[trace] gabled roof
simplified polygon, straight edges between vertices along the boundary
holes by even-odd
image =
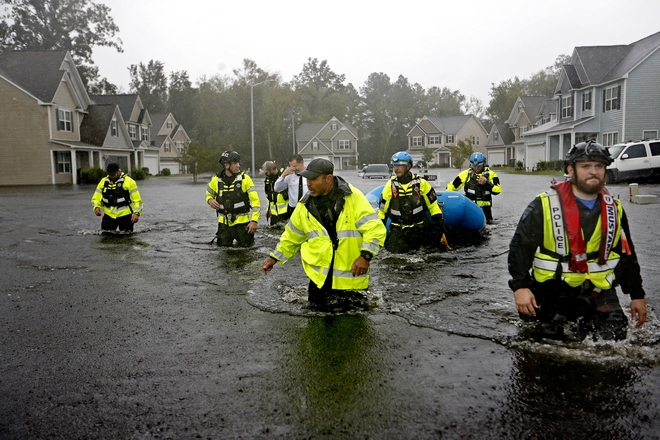
[[[92,105],[88,107],[88,113],[84,118],[80,129],[81,141],[98,146],[103,146],[109,128],[117,106],[113,104],[107,104],[103,105]]]
[[[602,84],[614,81],[625,76],[645,59],[660,48],[660,31],[654,34],[628,45],[600,46],[593,46],[575,47],[570,64],[566,65],[562,71],[555,92],[569,92],[565,89],[567,85],[573,89]]]
[[[118,94],[116,95],[91,95],[90,97],[94,104],[114,104],[118,105],[121,113],[125,121],[134,122],[138,121],[131,121],[130,118],[136,103],[139,99],[139,94]],[[142,111],[140,115],[144,115]]]
[[[535,124],[539,118],[540,111],[544,102],[549,98],[541,96],[520,96],[516,101],[506,122],[511,126],[517,125],[521,114],[524,113],[532,124]],[[519,105],[522,105],[522,110],[518,111]]]
[[[153,126],[152,124],[152,131],[154,137],[158,133],[165,123],[166,119],[172,114],[170,113],[162,113],[160,114],[150,114],[151,119]]]
[[[67,50],[51,50],[47,51],[11,51],[0,54],[0,75],[17,85],[44,103],[51,103],[63,78],[70,74],[63,68],[67,60],[75,70],[72,58]],[[77,71],[74,75],[78,76],[75,80],[80,80]],[[82,104],[86,105],[84,97]]]
[[[330,123],[334,121],[340,124],[350,132],[353,136],[357,138],[357,130],[350,124],[344,123],[340,121],[335,117],[332,117],[328,122],[320,123],[302,123],[296,131],[296,142],[307,142],[313,139],[320,132]]]
[[[505,145],[509,145],[513,143],[515,139],[515,135],[511,129],[508,123],[495,123],[494,127],[500,135],[500,137]]]
[[[426,116],[421,119],[426,119],[436,127],[440,133],[447,135],[456,135],[471,119],[474,115],[462,115],[458,116],[452,116],[442,117]],[[421,120],[416,123],[417,126],[421,121]]]

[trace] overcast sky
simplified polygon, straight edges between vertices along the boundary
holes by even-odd
[[[102,75],[128,92],[129,75],[127,66],[157,60],[163,62],[167,72],[186,70],[194,84],[200,77],[218,74],[232,76],[233,69],[241,68],[243,58],[251,58],[263,70],[279,72],[285,82],[300,72],[309,57],[327,61],[331,69],[359,89],[372,72],[384,72],[394,81],[401,74],[412,84],[418,83],[426,89],[435,86],[458,90],[467,97],[475,96],[488,106],[490,85],[517,76],[524,79],[552,64],[559,54],[571,54],[575,46],[626,45],[660,31],[660,0],[559,0],[540,2],[521,0],[455,0],[391,1],[335,0],[327,2],[315,2],[291,0],[272,1],[214,0],[95,0],[110,7],[112,16],[119,27],[124,53],[95,47],[93,57]]]

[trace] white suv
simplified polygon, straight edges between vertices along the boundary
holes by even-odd
[[[613,163],[607,167],[607,179],[608,183],[614,183],[622,181],[640,179],[660,179],[660,139],[646,140],[617,144],[609,147],[610,153],[613,159]]]

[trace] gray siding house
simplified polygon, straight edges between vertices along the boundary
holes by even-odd
[[[519,160],[523,160],[527,168],[533,167],[540,161],[558,160],[563,158],[572,144],[593,139],[607,146],[628,140],[657,139],[660,129],[660,32],[628,45],[575,47],[569,64],[564,65],[555,90],[554,102],[557,114],[557,119],[525,133],[522,148],[517,152]]]
[[[336,170],[356,169],[358,161],[358,140],[357,131],[352,125],[343,123],[333,116],[327,123],[303,123],[296,131],[296,150],[303,158],[306,164],[316,158],[324,158],[332,161]]]

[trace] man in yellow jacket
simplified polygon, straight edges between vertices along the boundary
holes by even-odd
[[[254,184],[251,178],[240,170],[240,155],[235,151],[225,151],[220,158],[220,162],[225,169],[213,177],[206,190],[206,202],[218,214],[217,245],[231,247],[235,239],[239,247],[249,247],[253,245],[260,215],[260,201]]]
[[[121,171],[117,163],[109,163],[106,168],[108,175],[100,181],[91,200],[95,215],[102,216],[101,230],[107,232],[115,232],[118,228],[120,232],[128,233],[133,231],[134,225],[138,221],[143,209],[143,203],[136,182],[126,174]]]
[[[459,191],[461,187],[464,187],[466,197],[473,201],[482,208],[488,224],[493,224],[492,207],[492,196],[501,194],[501,185],[498,175],[491,169],[485,165],[485,156],[480,152],[471,153],[470,160],[470,168],[461,172],[453,181],[447,184],[446,190],[451,191]]]
[[[341,297],[349,291],[363,290],[368,288],[370,262],[384,244],[386,233],[385,227],[364,195],[357,189],[339,177],[333,175],[334,169],[332,162],[326,159],[313,159],[301,174],[307,181],[309,192],[303,197],[294,210],[277,247],[262,264],[262,271],[267,274],[277,262],[283,264],[290,260],[300,249],[303,268],[310,279],[308,294],[310,305],[315,306],[322,305],[331,297]]]
[[[441,209],[437,202],[437,197],[434,189],[428,181],[417,175],[411,173],[413,159],[411,155],[403,150],[392,155],[391,162],[395,175],[384,186],[379,204],[378,215],[384,223],[390,219],[390,230],[385,246],[388,251],[395,253],[403,253],[413,250],[418,250],[422,244],[432,242],[429,238],[434,232],[437,237],[437,244],[439,245],[444,236],[444,222]],[[426,212],[431,216],[434,225],[426,224]]]

